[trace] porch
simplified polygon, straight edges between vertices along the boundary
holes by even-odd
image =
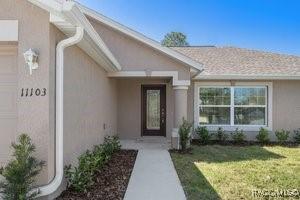
[[[151,136],[145,136],[137,139],[121,139],[120,141],[122,148],[123,149],[127,149],[142,150],[149,149],[149,150],[153,149],[157,149],[166,150],[171,149],[171,140],[166,138],[167,137]]]
[[[128,147],[137,149],[150,148],[150,149],[157,148],[162,149],[179,148],[178,132],[178,128],[182,121],[183,116],[187,120],[187,108],[188,92],[190,81],[188,80],[178,80],[178,74],[174,72],[168,74],[170,75],[164,74],[166,72],[162,70],[161,75],[151,73],[142,77],[136,74],[129,75],[129,73],[120,72],[108,75],[113,79],[116,79],[117,85],[117,114],[117,131],[118,135],[122,141],[124,148]]]

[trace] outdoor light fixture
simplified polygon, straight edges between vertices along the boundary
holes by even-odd
[[[24,55],[25,61],[29,68],[30,74],[31,75],[32,75],[32,71],[37,69],[38,68],[38,64],[37,59],[38,61],[38,56],[36,52],[34,52],[31,48],[25,52]]]

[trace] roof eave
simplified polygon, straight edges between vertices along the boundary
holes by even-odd
[[[82,49],[107,71],[110,72],[121,71],[121,66],[117,60],[107,47],[99,35],[94,29],[84,14],[80,10],[75,2],[69,1],[64,1],[60,3],[54,0],[27,0],[40,8],[47,10],[50,14],[50,22],[52,23],[65,34],[69,36],[74,34],[77,25],[84,28],[85,32],[83,40],[77,45]]]
[[[232,74],[214,75],[201,75],[201,74],[192,79],[195,80],[300,80],[300,75],[267,75],[263,74],[257,75],[236,75]]]
[[[121,70],[121,66],[117,60],[108,48],[99,35],[94,29],[93,27],[85,16],[80,10],[74,2],[67,2],[63,5],[65,5],[63,8],[63,13],[66,17],[70,21],[77,26],[82,26],[87,34],[88,38],[87,39],[92,48],[100,54],[101,54],[100,58],[105,61],[105,63],[109,66],[108,71],[119,71]],[[95,56],[91,53],[93,58],[97,60],[100,57],[96,56]],[[92,49],[87,49],[85,50],[89,51]]]

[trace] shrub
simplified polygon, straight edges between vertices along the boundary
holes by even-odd
[[[284,143],[288,140],[290,132],[286,130],[282,129],[283,130],[279,130],[275,131],[275,134],[279,143],[283,144]]]
[[[94,183],[93,179],[94,173],[101,169],[106,162],[111,158],[112,154],[119,150],[120,150],[121,146],[118,137],[112,136],[105,137],[103,144],[95,146],[93,151],[87,151],[78,158],[78,167],[73,167],[69,165],[65,167],[65,172],[68,183],[68,187],[72,188],[75,192],[87,192],[87,189],[91,187]]]
[[[294,135],[294,140],[296,143],[300,143],[300,128],[296,130],[294,130],[294,131],[295,137]]]
[[[208,130],[207,127],[203,126],[199,127],[198,126],[196,130],[195,131],[195,132],[199,137],[200,142],[203,144],[207,144],[209,141],[211,137],[211,135],[210,135]]]
[[[261,143],[268,143],[269,141],[269,134],[268,130],[262,127],[261,127],[258,134],[257,133],[256,139]]]
[[[183,123],[180,125],[178,133],[179,133],[179,137],[181,149],[183,151],[185,151],[189,140],[190,138],[190,134],[192,126],[192,124],[188,122],[188,121],[183,118]]]
[[[239,130],[237,127],[234,133],[233,131],[231,134],[232,140],[236,143],[243,143],[245,141],[246,135],[245,135],[243,130]]]
[[[45,163],[44,161],[40,161],[33,156],[36,149],[29,136],[25,134],[23,134],[18,137],[18,142],[11,145],[13,149],[13,159],[4,167],[0,170],[0,174],[6,179],[0,183],[0,193],[2,193],[3,199],[8,200],[25,200],[34,199],[39,192],[29,192],[33,189],[33,185],[35,181],[35,177],[38,175]]]
[[[216,133],[215,134],[216,140],[223,143],[224,142],[227,140],[228,136],[229,135],[225,134],[225,132],[222,127],[219,127]]]
[[[117,136],[107,136],[106,138],[105,136],[104,142],[102,146],[103,152],[106,156],[110,157],[112,154],[119,150],[120,150],[121,147],[120,142]]]

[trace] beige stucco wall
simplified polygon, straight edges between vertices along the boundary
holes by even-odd
[[[50,83],[49,76],[50,67],[49,62],[49,14],[45,11],[33,5],[27,1],[19,0],[1,0],[0,13],[0,19],[19,20],[19,39],[18,43],[17,68],[18,73],[17,78],[18,80],[17,85],[17,104],[18,108],[17,115],[18,120],[17,127],[17,134],[22,133],[26,133],[30,135],[37,148],[37,157],[48,162],[49,139],[54,136],[49,131],[49,123],[50,109],[49,111],[50,97],[48,93],[45,97],[34,97],[21,98],[20,93],[22,88],[46,88],[48,92]],[[28,68],[25,68],[23,53],[30,48],[35,49],[39,54],[39,69],[34,71],[30,77]],[[41,174],[39,178],[39,183],[44,184],[48,182],[48,166],[46,166]],[[5,136],[7,144],[10,144],[17,137]]]
[[[300,128],[300,81],[296,80],[276,80],[272,81],[268,80],[258,81],[261,82],[273,82],[273,93],[272,112],[273,132],[280,129],[290,130],[292,134],[294,130]],[[194,81],[192,85],[188,91],[188,119],[192,122],[194,119]],[[257,132],[247,132],[247,138],[250,140],[255,140],[255,135],[256,137]],[[275,136],[274,133],[271,133],[271,139],[275,140]],[[216,82],[215,80],[211,82]]]
[[[64,124],[65,146],[65,164],[73,163],[82,152],[93,147],[93,145],[99,144],[103,142],[103,138],[107,135],[115,135],[117,132],[117,87],[116,80],[107,78],[106,76],[106,72],[77,47],[72,47],[66,50],[65,58],[67,62],[65,62],[64,103]]]
[[[166,134],[167,138],[171,138],[171,132],[173,127],[174,105],[174,95],[172,85],[167,80],[135,79],[119,79],[118,82],[118,130],[118,134],[121,139],[136,139],[141,137],[141,84],[166,84],[166,101],[167,119]]]
[[[121,70],[128,71],[133,71],[137,70],[139,71],[148,69],[154,71],[163,71],[161,70],[170,71],[179,71],[179,80],[190,80],[190,76],[189,69],[186,65],[167,56],[160,52],[150,47],[115,30],[114,30],[107,26],[90,18],[91,23],[95,29],[119,62],[123,68]]]
[[[64,148],[65,164],[75,164],[79,155],[88,149],[91,149],[94,145],[102,143],[105,136],[108,135],[116,135],[117,131],[117,80],[107,78],[105,70],[95,62],[89,56],[76,46],[73,46],[65,49],[64,74]],[[57,42],[65,37],[57,28],[51,25],[51,34],[54,38],[51,46],[55,46]]]
[[[274,81],[273,84],[273,129],[275,130],[280,129],[284,129],[293,130],[299,128],[300,128],[300,81]]]

